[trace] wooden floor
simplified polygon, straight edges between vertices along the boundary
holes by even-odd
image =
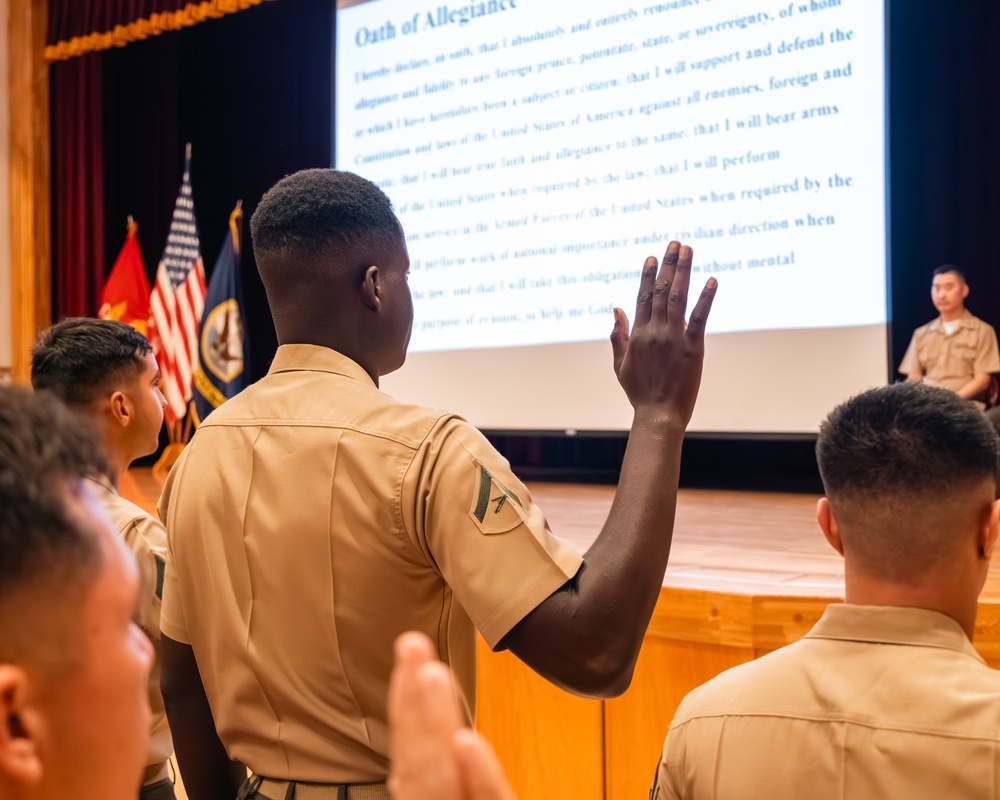
[[[670,559],[664,581],[664,586],[725,592],[778,594],[839,597],[842,593],[843,571],[841,558],[826,544],[814,518],[817,496],[697,490],[680,490]],[[554,530],[582,549],[589,545],[599,532],[613,500],[614,487],[538,484],[530,486],[536,503],[544,510]]]

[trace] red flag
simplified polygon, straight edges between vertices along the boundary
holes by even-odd
[[[100,309],[97,315],[102,319],[118,320],[130,325],[144,335],[147,335],[147,326],[150,313],[150,290],[142,259],[137,237],[137,225],[130,217],[126,239],[102,291]]]

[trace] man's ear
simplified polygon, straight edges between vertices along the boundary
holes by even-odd
[[[842,556],[844,555],[844,550],[842,541],[839,532],[839,525],[834,515],[828,499],[824,497],[817,502],[817,521],[828,543]]]
[[[43,771],[38,736],[42,727],[39,712],[27,706],[26,702],[29,694],[29,677],[23,668],[8,664],[0,664],[0,773],[6,781],[28,786],[36,784],[41,780]]]
[[[364,274],[362,286],[362,298],[366,305],[376,312],[380,311],[382,302],[382,281],[378,267],[373,265],[368,267]]]
[[[1000,500],[994,500],[990,505],[988,514],[984,523],[980,529],[978,537],[979,556],[987,561],[991,560],[996,542],[998,531],[1000,528]]]
[[[132,411],[130,403],[128,399],[124,393],[120,391],[114,391],[108,399],[108,406],[109,412],[113,420],[121,427],[127,427],[132,417]]]
[[[968,284],[963,282],[962,295],[963,300],[967,298],[969,294],[969,288]]]

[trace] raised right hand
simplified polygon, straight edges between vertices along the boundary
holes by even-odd
[[[718,284],[715,278],[709,278],[686,324],[684,319],[693,253],[691,248],[673,240],[668,246],[659,269],[655,257],[646,258],[639,286],[634,327],[630,332],[628,318],[620,308],[614,308],[615,322],[611,337],[615,372],[635,412],[648,412],[665,421],[685,428],[692,415],[700,384],[704,354],[704,331]]]

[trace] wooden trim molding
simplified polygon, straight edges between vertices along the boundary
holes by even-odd
[[[121,46],[169,31],[182,29],[209,19],[216,18],[261,4],[265,0],[201,0],[201,2],[189,2],[179,10],[154,13],[125,24],[117,24],[110,30],[93,32],[49,45],[44,50],[45,57],[50,61],[60,60]]]
[[[13,380],[26,383],[30,378],[30,350],[38,333],[51,323],[51,261],[49,103],[48,65],[44,55],[49,0],[11,0],[8,35],[10,127],[9,184],[11,251],[11,294]]]

